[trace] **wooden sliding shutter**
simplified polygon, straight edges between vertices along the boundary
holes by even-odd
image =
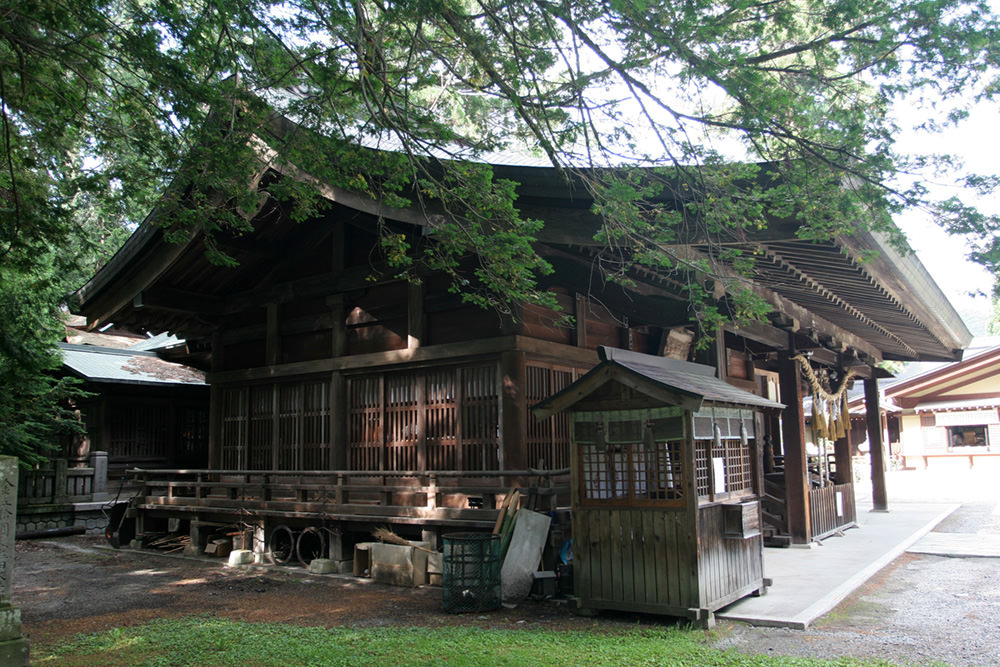
[[[541,466],[547,469],[560,469],[569,467],[569,412],[561,412],[543,420],[528,418],[527,423],[527,440],[528,454],[527,461],[530,466]],[[569,368],[535,365],[527,364],[526,389],[527,404],[531,406],[562,390],[574,381],[574,370]]]
[[[222,468],[230,470],[330,470],[330,387],[327,381],[307,381],[305,382],[264,384],[247,387],[231,387],[222,389],[221,443]]]
[[[495,364],[469,367],[450,367],[352,377],[348,379],[349,448],[348,459],[351,470],[498,470],[499,420],[499,404],[498,373]]]

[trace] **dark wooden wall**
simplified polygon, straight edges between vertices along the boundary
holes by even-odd
[[[686,615],[688,609],[699,607],[697,540],[685,510],[620,508],[600,509],[573,507],[574,558],[574,584],[584,606]]]
[[[762,547],[762,535],[743,538],[726,537],[722,504],[702,506],[699,510],[698,531],[699,535],[698,576],[701,585],[699,591],[700,601],[698,607],[714,610],[761,587],[763,579]]]

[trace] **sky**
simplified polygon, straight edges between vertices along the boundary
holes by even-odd
[[[967,260],[965,256],[968,251],[963,237],[947,235],[928,215],[910,212],[897,217],[896,222],[906,233],[918,257],[961,316],[974,335],[984,335],[986,323],[992,311],[991,299],[987,296],[992,289],[993,277],[984,268]],[[960,127],[936,135],[918,134],[905,131],[896,139],[901,146],[916,145],[920,152],[943,153],[948,152],[961,156],[969,170],[980,173],[997,173],[996,159],[1000,151],[1000,133],[996,128],[997,110],[992,107],[981,107]],[[900,124],[904,129],[919,120],[920,112],[916,107],[908,107],[905,117],[900,113]],[[943,182],[929,184],[945,198],[959,191]],[[1000,204],[994,201],[978,201],[979,206],[985,211],[993,213],[1000,212]]]

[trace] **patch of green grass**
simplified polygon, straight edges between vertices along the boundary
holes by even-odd
[[[142,665],[152,667],[183,665],[261,667],[269,665],[367,665],[378,664],[411,665],[445,664],[461,666],[502,665],[562,666],[566,664],[757,667],[840,665],[888,665],[884,662],[827,661],[769,656],[751,656],[707,647],[702,632],[677,629],[641,629],[613,634],[594,632],[538,630],[488,630],[464,627],[422,628],[322,628],[277,624],[258,624],[204,615],[155,621],[144,625],[79,636],[34,655],[33,665]]]

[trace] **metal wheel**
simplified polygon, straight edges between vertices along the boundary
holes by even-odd
[[[288,526],[280,525],[274,528],[271,532],[268,544],[273,558],[277,564],[287,564],[295,554],[296,550],[296,535]]]
[[[325,558],[327,554],[327,541],[325,532],[322,529],[314,527],[306,527],[298,536],[296,544],[296,554],[299,561],[303,566],[308,566],[311,561],[317,558]]]

